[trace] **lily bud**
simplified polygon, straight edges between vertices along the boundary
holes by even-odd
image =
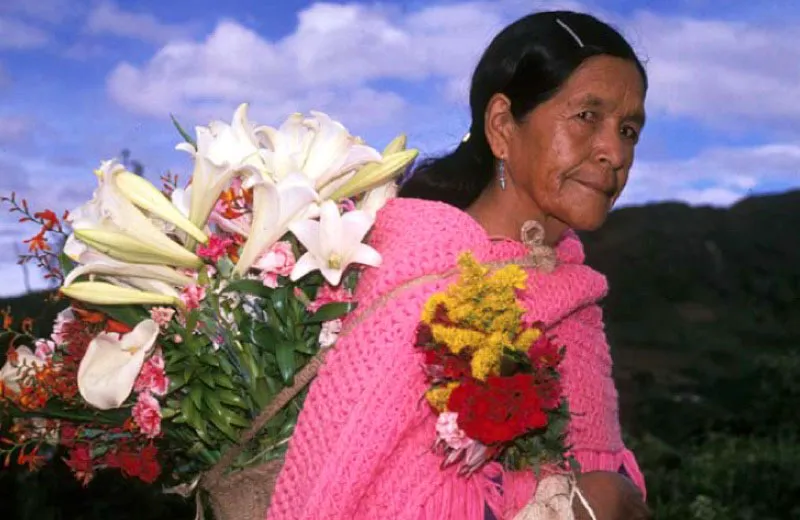
[[[130,263],[159,264],[190,268],[198,268],[204,264],[201,259],[175,242],[170,241],[146,242],[122,233],[97,229],[77,229],[74,233],[78,239],[96,250],[122,261]]]
[[[391,179],[400,175],[404,169],[417,157],[419,152],[414,149],[397,152],[385,157],[382,162],[368,164],[360,169],[357,173],[331,195],[330,199],[335,200],[339,200],[355,196],[385,183]]]
[[[173,296],[123,287],[103,282],[76,282],[66,287],[62,287],[61,292],[67,297],[88,303],[99,305],[156,305],[179,306],[181,303],[179,299]]]
[[[199,242],[204,243],[208,240],[208,236],[179,211],[163,194],[144,178],[127,171],[116,173],[115,180],[116,184],[123,196],[136,206],[149,212],[178,227]]]

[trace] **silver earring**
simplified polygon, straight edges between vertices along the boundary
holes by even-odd
[[[499,183],[502,191],[506,189],[505,163],[504,159],[500,159],[498,163],[498,173]]]

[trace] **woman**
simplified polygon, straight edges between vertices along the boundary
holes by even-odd
[[[432,293],[444,289],[453,279],[422,278],[452,269],[460,252],[470,250],[483,262],[523,258],[534,250],[540,258],[557,258],[555,270],[531,269],[524,299],[530,314],[567,346],[562,377],[573,415],[568,439],[583,470],[577,481],[598,520],[645,518],[643,478],[632,454],[622,445],[617,412],[617,398],[598,300],[607,292],[605,278],[583,265],[582,247],[572,229],[591,230],[601,225],[625,185],[644,120],[646,73],[629,45],[614,29],[590,16],[571,12],[548,12],[527,16],[502,31],[487,49],[474,74],[470,98],[472,114],[471,132],[452,154],[423,163],[379,215],[370,241],[384,256],[382,268],[364,271],[356,297],[360,305],[310,390],[273,497],[268,519],[453,519],[512,518],[531,497],[537,484],[532,473],[502,472],[493,463],[468,480],[440,467],[441,459],[430,450],[434,435],[435,416],[419,402],[427,386],[413,342],[422,304]],[[522,226],[540,232],[544,244],[519,241]],[[574,505],[577,518],[590,518],[581,505]]]

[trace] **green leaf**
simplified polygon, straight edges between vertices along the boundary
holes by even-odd
[[[350,313],[355,309],[356,305],[355,303],[347,302],[334,302],[322,306],[318,311],[305,321],[306,324],[320,323],[333,320],[338,319]]]
[[[185,420],[190,424],[195,421],[199,418],[199,413],[192,400],[190,399],[184,398],[181,403],[181,413]]]
[[[276,330],[269,326],[256,326],[251,329],[250,334],[250,338],[253,343],[261,349],[266,350],[273,350],[279,341],[280,336]]]
[[[286,312],[288,299],[288,287],[282,286],[274,290],[272,294],[271,300],[273,305],[273,308],[278,315],[284,317],[286,316]]]
[[[319,332],[315,336],[311,337],[306,341],[298,342],[295,346],[296,351],[305,354],[312,356],[318,352],[318,348],[319,340],[318,342]]]
[[[220,366],[220,362],[218,357],[208,353],[200,356],[200,361],[204,364],[216,368]]]
[[[113,306],[93,305],[85,304],[87,308],[101,312],[105,314],[114,320],[129,326],[134,326],[144,320],[149,318],[149,314],[142,307],[134,306]]]
[[[296,370],[295,355],[295,345],[291,343],[283,342],[277,345],[276,352],[276,356],[278,365],[283,381],[288,384],[291,384]]]
[[[170,384],[169,388],[169,392],[173,392],[184,386],[188,380],[185,379],[183,374],[175,374],[173,375],[169,375],[169,380]]]
[[[243,398],[229,390],[221,390],[216,393],[220,401],[225,404],[235,406],[241,409],[249,411],[250,408]]]
[[[201,409],[202,405],[203,391],[203,387],[195,382],[192,386],[189,392],[189,396],[191,400],[194,404],[197,409]]]
[[[274,290],[263,285],[260,281],[246,279],[242,280],[237,280],[229,283],[222,292],[230,292],[232,291],[240,293],[249,294],[265,298],[271,298],[272,294]]]
[[[235,386],[229,376],[225,374],[216,373],[213,377],[216,384],[215,386],[223,388],[230,390],[234,390]]]
[[[236,414],[225,408],[213,394],[208,393],[204,395],[207,406],[208,417],[214,426],[229,438],[232,442],[237,442],[238,436],[236,432],[232,426],[233,422],[239,422],[244,421],[244,428],[250,424],[243,419],[239,420],[232,417]]]
[[[197,145],[195,141],[183,128],[177,120],[173,114],[169,114],[173,124],[181,136],[186,142],[190,144],[197,150]]]
[[[256,381],[253,390],[251,391],[251,395],[255,403],[259,410],[264,408],[269,403],[271,398],[277,393],[273,391],[269,382],[272,378],[264,377],[259,377]]]
[[[60,267],[65,278],[74,268],[75,264],[67,255],[62,252],[58,255],[58,259]]]
[[[215,389],[216,387],[215,378],[210,374],[204,371],[197,374],[198,378],[207,386],[211,389]]]

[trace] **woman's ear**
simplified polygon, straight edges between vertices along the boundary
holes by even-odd
[[[511,112],[511,103],[508,97],[499,93],[492,96],[487,106],[485,113],[485,127],[484,129],[488,143],[495,157],[503,159],[509,157],[509,148],[516,123]]]

